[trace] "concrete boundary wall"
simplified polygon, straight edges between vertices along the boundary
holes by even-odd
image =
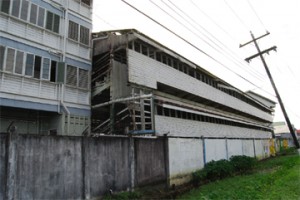
[[[100,197],[112,190],[113,192],[130,190],[143,185],[155,183],[162,181],[166,183],[167,176],[165,138],[147,138],[120,136],[102,136],[94,138],[88,137],[54,136],[30,135],[12,133],[8,134],[0,134],[0,200],[5,199],[91,199]]]
[[[266,158],[270,156],[270,138],[223,138],[201,137],[194,138],[182,137],[174,137],[170,136],[168,139],[169,143],[169,185],[179,185],[187,182],[191,180],[192,176],[191,175],[194,171],[199,170],[204,167],[205,164],[213,160],[228,159],[232,156],[239,155],[244,155],[254,157],[258,159],[262,159]]]

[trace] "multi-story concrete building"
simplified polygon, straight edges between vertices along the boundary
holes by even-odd
[[[92,86],[92,132],[102,134],[149,134],[160,137],[167,134],[168,142],[168,171],[171,185],[186,181],[183,177],[200,168],[207,162],[212,160],[227,159],[234,155],[245,155],[263,158],[269,155],[269,140],[272,136],[272,122],[275,103],[259,95],[243,92],[210,73],[199,66],[159,43],[135,30],[119,30],[93,33],[93,53]]]
[[[117,31],[94,33],[94,42],[92,88],[93,128],[94,132],[113,133],[152,131],[157,135],[167,133],[175,136],[207,136],[216,135],[221,136],[244,137],[255,136],[260,137],[265,134],[271,134],[271,126],[274,103],[270,101],[268,105],[256,98],[241,91],[171,50],[135,30],[121,30]],[[108,124],[116,130],[111,130],[107,125]]]
[[[0,104],[0,132],[7,131],[8,126],[13,123],[19,133],[27,133],[79,135],[89,130],[90,116],[90,87],[91,53],[90,33],[92,26],[92,0],[2,0],[0,4]]]

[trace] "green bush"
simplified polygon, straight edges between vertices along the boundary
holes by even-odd
[[[234,170],[233,166],[231,164],[228,160],[222,159],[221,160],[208,162],[205,166],[206,174],[206,178],[210,180],[215,180],[224,178],[232,175]]]
[[[253,169],[256,164],[256,159],[248,156],[242,155],[238,155],[236,156],[232,156],[230,159],[230,163],[231,163],[233,167],[235,172],[242,173],[248,172],[249,171]]]

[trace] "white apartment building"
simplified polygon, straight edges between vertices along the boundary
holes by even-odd
[[[13,124],[17,129],[17,133],[72,135],[80,135],[89,130],[90,118],[90,83],[91,59],[91,44],[90,35],[92,27],[92,0],[1,0],[0,5],[0,116],[0,132],[6,132],[8,127]]]

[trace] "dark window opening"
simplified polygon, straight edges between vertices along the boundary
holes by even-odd
[[[34,67],[34,78],[38,78],[38,79],[40,78],[41,70],[41,57],[39,56],[35,56]]]
[[[57,62],[55,61],[51,61],[51,65],[50,78],[51,83],[52,82],[56,82],[56,72]]]

